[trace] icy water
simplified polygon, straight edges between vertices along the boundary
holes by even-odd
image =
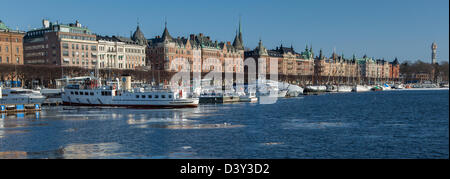
[[[449,90],[437,91],[390,91],[361,93],[329,94],[296,98],[281,99],[275,104],[266,105],[245,103],[212,105],[202,105],[195,109],[175,109],[153,110],[85,108],[71,107],[49,107],[35,114],[2,115],[0,119],[0,158],[189,158],[349,158],[449,158]]]

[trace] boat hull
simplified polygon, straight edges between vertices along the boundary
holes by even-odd
[[[171,108],[195,108],[199,105],[197,104],[193,104],[167,105],[141,105],[123,104],[93,104],[77,103],[67,102],[63,102],[63,105],[70,106],[90,106],[103,107],[101,106],[108,107],[118,107],[131,108],[148,109],[152,109]]]

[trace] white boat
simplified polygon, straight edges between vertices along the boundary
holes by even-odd
[[[404,89],[404,85],[402,84],[396,84],[392,87],[395,89]]]
[[[338,92],[338,89],[336,85],[327,85],[326,88],[326,92]]]
[[[251,103],[259,101],[258,100],[257,96],[256,98],[256,93],[252,92],[249,93],[244,95],[239,96],[239,102],[251,102]]]
[[[281,98],[282,98],[286,97],[288,90],[284,89],[282,90],[278,90],[278,97]]]
[[[349,86],[342,85],[344,86],[338,86],[337,88],[337,92],[351,92],[352,90],[353,89]]]
[[[312,93],[319,93],[326,92],[326,86],[306,86],[304,92],[305,94]]]
[[[42,104],[42,102],[46,99],[45,96],[41,95],[39,91],[29,90],[31,89],[15,88],[3,88],[3,90],[0,86],[0,104],[14,105],[15,104]]]
[[[63,88],[62,99],[64,105],[100,106],[122,107],[137,108],[180,108],[197,107],[199,102],[199,98],[190,98],[186,92],[182,90],[175,92],[165,89],[149,89],[139,88],[131,89],[131,77],[123,77],[121,82],[117,79],[118,83],[113,85],[99,86],[98,80],[93,77],[87,78],[84,83],[78,84],[70,84]],[[125,86],[122,89],[121,86]]]
[[[63,89],[49,89],[45,88],[47,89],[41,89],[40,92],[42,95],[46,97],[46,100],[42,103],[47,104],[61,104],[62,102],[61,96],[62,90]]]
[[[296,85],[290,85],[288,88],[287,97],[298,97],[298,96],[303,94],[304,89],[303,88]]]
[[[383,91],[387,90],[391,90],[392,89],[391,86],[387,85],[389,84],[386,84],[382,85],[382,87]]]
[[[372,87],[371,86],[357,85],[356,85],[353,90],[355,92],[366,92],[370,91]]]

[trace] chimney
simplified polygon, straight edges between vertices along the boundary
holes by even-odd
[[[50,23],[49,20],[43,19],[42,24],[43,22],[43,27],[46,28],[50,27]]]

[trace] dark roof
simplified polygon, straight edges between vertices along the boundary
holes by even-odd
[[[140,29],[139,24],[136,29],[136,30],[131,38],[133,41],[141,45],[146,44],[147,42],[147,41],[144,35]]]

